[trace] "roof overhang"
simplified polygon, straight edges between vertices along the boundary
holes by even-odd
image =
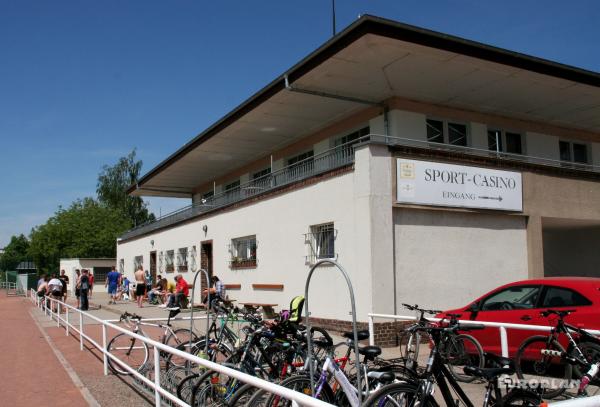
[[[127,191],[134,195],[189,197],[197,187],[258,160],[365,108],[366,103],[345,99],[337,99],[290,91],[286,86],[285,77],[296,88],[349,97],[381,105],[392,98],[402,98],[505,117],[539,122],[600,136],[600,74],[459,38],[371,16],[363,16],[358,20],[174,153],[144,176]]]

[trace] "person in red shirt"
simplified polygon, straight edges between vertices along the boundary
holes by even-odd
[[[189,289],[188,284],[184,278],[180,275],[175,275],[176,285],[176,289],[174,294],[169,297],[169,302],[166,308],[168,310],[176,310],[180,309],[181,299],[189,295]]]

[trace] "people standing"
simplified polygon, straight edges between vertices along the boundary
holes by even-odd
[[[81,273],[79,269],[76,269],[75,272],[76,272],[75,283],[75,294],[77,301],[77,307],[79,310],[80,306],[80,279]]]
[[[108,287],[108,293],[110,297],[108,304],[116,304],[117,294],[117,289],[120,284],[121,275],[116,270],[114,265],[111,270],[107,275],[105,285],[105,287]]]
[[[89,287],[88,298],[91,299],[94,286],[94,277],[93,272],[91,272],[88,270],[87,269],[89,282]]]
[[[126,276],[123,276],[122,278],[123,292],[123,298],[128,301],[129,301],[130,297],[130,282]]]
[[[40,278],[37,283],[37,290],[39,291],[41,285],[47,283],[48,279],[48,275],[46,274],[42,274]]]
[[[60,279],[63,285],[62,288],[62,292],[63,302],[67,303],[67,287],[69,283],[69,277],[65,274],[65,270],[63,268],[60,273],[59,279]]]
[[[146,291],[145,273],[141,264],[134,274],[136,282],[136,298],[139,309],[143,307],[143,302]]]
[[[85,311],[89,310],[88,294],[91,286],[90,277],[87,269],[83,269],[80,278],[79,276],[80,297],[81,303],[80,310]]]

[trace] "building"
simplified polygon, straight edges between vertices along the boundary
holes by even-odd
[[[229,295],[237,300],[275,304],[284,309],[294,295],[303,293],[310,265],[321,258],[333,258],[343,265],[351,277],[357,301],[357,318],[364,323],[368,312],[398,313],[403,302],[438,308],[459,306],[499,284],[530,277],[565,275],[598,275],[600,228],[600,74],[375,17],[365,15],[144,175],[128,192],[138,196],[189,197],[192,205],[125,233],[118,241],[117,254],[120,269],[130,276],[137,264],[170,276],[206,267],[230,285]],[[344,280],[332,267],[323,267],[311,282],[311,314],[327,325],[349,320],[350,307]]]
[[[76,281],[76,270],[88,269],[94,277],[94,285],[104,286],[106,279],[106,275],[111,271],[112,267],[116,267],[116,259],[112,258],[65,258],[60,260],[60,270],[65,270],[65,274],[69,277],[69,290],[74,292],[75,286],[74,282]]]

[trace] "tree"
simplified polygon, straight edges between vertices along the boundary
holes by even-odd
[[[130,219],[132,225],[135,226],[155,219],[154,215],[148,211],[146,203],[139,197],[129,196],[126,192],[127,189],[138,181],[142,165],[142,161],[136,161],[136,152],[135,149],[125,157],[121,157],[115,165],[111,166],[105,165],[98,177],[97,190],[96,190],[99,202],[111,208],[121,211]]]
[[[9,244],[5,248],[5,252],[0,257],[0,270],[9,271],[14,270],[19,263],[28,259],[28,252],[30,244],[26,237],[22,234],[18,236],[12,236]]]
[[[46,223],[35,228],[31,231],[29,252],[40,272],[54,272],[58,270],[60,258],[97,257],[115,258],[116,254],[116,238],[131,227],[131,223],[124,213],[100,203],[91,198],[86,198],[72,203],[68,209],[59,208],[56,212]]]

